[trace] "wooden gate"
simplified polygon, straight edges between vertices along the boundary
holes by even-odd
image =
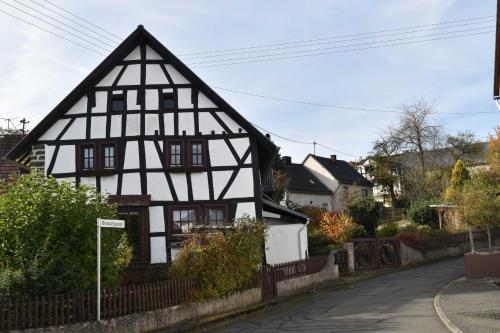
[[[273,266],[267,265],[263,265],[261,269],[261,281],[262,299],[265,301],[271,300],[277,297],[277,278],[276,270]]]
[[[354,239],[353,241],[355,262],[356,270],[385,267],[397,267],[401,265],[400,252],[400,241],[392,236],[387,238],[368,238]]]

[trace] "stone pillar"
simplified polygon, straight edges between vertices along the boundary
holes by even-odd
[[[344,250],[345,248],[348,252],[348,272],[350,273],[354,273],[355,271],[355,265],[354,248],[353,243],[345,243],[344,246]]]
[[[31,159],[30,166],[31,164],[31,169],[36,171],[39,172],[44,173],[45,169],[45,146],[42,144],[36,144],[38,145],[33,145],[31,151]]]

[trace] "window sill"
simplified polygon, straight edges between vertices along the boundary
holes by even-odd
[[[167,171],[171,173],[176,173],[195,172],[202,172],[206,170],[206,168],[202,166],[200,167],[171,167],[167,168]]]
[[[112,175],[116,174],[117,170],[115,169],[98,169],[96,170],[80,170],[81,177],[82,176],[105,176]]]

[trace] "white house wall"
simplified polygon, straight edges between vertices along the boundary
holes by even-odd
[[[310,156],[304,161],[303,165],[315,175],[330,191],[335,192],[339,186],[339,182],[332,176],[330,172],[311,156]]]
[[[299,192],[287,191],[286,196],[286,200],[292,202],[297,205],[304,207],[305,206],[312,206],[321,208],[325,208],[331,212],[333,205],[332,199],[332,195],[328,194],[324,194],[304,193]]]
[[[94,186],[103,193],[111,195],[151,195],[151,204],[149,211],[151,263],[166,263],[168,252],[171,257],[175,256],[175,250],[170,251],[166,236],[167,210],[173,205],[198,205],[203,212],[207,204],[225,204],[231,218],[260,216],[257,206],[260,200],[260,191],[256,191],[256,183],[260,182],[257,166],[252,163],[258,160],[256,143],[252,141],[244,126],[234,119],[231,113],[222,109],[195,85],[151,48],[147,45],[145,54],[148,63],[142,63],[140,47],[136,47],[122,61],[111,67],[108,73],[96,79],[94,89],[90,88],[62,113],[63,118],[55,119],[51,127],[38,137],[38,143],[45,145],[45,173],[58,179]],[[203,140],[207,164],[199,170],[178,170],[171,172],[168,168],[164,150],[169,140],[182,140],[187,147],[189,140]],[[107,142],[116,143],[117,166],[113,174],[84,174],[77,170],[81,144],[93,144],[97,149]],[[170,92],[176,100],[176,108],[169,110],[161,109],[160,95]],[[126,111],[112,111],[112,98],[124,95]]]
[[[269,265],[306,259],[308,254],[307,227],[303,224],[288,224],[271,221],[265,219],[266,224],[269,226],[266,239],[266,246],[265,248],[266,260]]]

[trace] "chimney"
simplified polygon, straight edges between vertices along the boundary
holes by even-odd
[[[291,157],[289,156],[283,156],[282,159],[283,164],[286,165],[291,165],[292,161]]]
[[[330,158],[333,163],[336,164],[337,159],[336,156],[337,155],[330,155]]]

